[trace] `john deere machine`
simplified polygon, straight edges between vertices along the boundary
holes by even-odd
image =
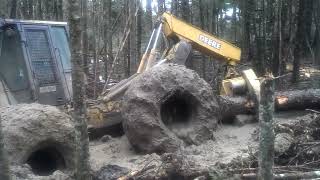
[[[63,22],[43,21],[35,21],[3,19],[0,24],[0,106],[12,105],[20,103],[30,103],[34,102],[57,106],[66,104],[71,101],[72,95],[70,52],[68,41],[68,28],[67,23]],[[160,18],[153,31],[143,56],[136,74],[127,79],[122,81],[109,89],[105,89],[101,97],[103,103],[89,107],[89,125],[97,128],[109,126],[120,123],[122,119],[114,115],[120,112],[120,104],[117,99],[122,96],[132,81],[142,73],[155,66],[163,63],[170,62],[180,64],[185,64],[186,60],[193,49],[205,54],[227,62],[232,66],[236,65],[240,60],[241,50],[232,44],[217,37],[181,20],[169,13],[164,13]],[[222,93],[227,94],[233,94],[239,92],[247,92],[247,90],[258,97],[259,91],[259,82],[255,74],[252,70],[247,70],[237,77],[232,79],[225,79],[222,83]],[[165,48],[160,48],[160,41],[164,42],[161,46]]]
[[[102,95],[103,103],[91,108],[89,114],[91,118],[89,123],[96,128],[110,126],[119,123],[120,119],[118,118],[110,118],[110,115],[114,116],[115,111],[119,112],[120,103],[116,100],[121,97],[130,85],[133,79],[137,78],[142,73],[157,65],[168,62],[184,65],[191,51],[195,50],[219,60],[226,61],[231,67],[237,65],[241,57],[241,49],[230,43],[221,39],[182,20],[169,13],[164,13],[157,22],[150,38],[144,54],[140,62],[139,68],[136,73],[127,79],[124,80],[109,89],[105,89]],[[259,99],[260,83],[252,68],[236,74],[235,77],[223,80],[221,91],[222,94],[230,95],[249,92],[250,95],[257,100]],[[163,46],[166,48],[159,48]]]
[[[27,103],[36,102],[56,106],[65,104],[70,101],[72,96],[71,75],[70,53],[68,41],[68,28],[67,23],[63,22],[41,21],[11,20],[13,19],[0,19],[0,102],[0,106],[12,105],[20,103]]]

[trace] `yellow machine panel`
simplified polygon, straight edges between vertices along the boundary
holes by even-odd
[[[198,28],[179,19],[173,15],[168,13],[163,13],[162,20],[164,25],[163,30],[166,36],[170,37],[174,36],[178,36],[178,38],[187,40],[191,44],[193,48],[210,56],[213,56],[219,58],[227,59],[228,62],[233,65],[240,61],[241,49],[236,46],[214,36]]]

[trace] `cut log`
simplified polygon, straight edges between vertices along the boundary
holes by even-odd
[[[304,110],[308,108],[313,108],[318,109],[320,106],[320,89],[310,89],[306,90],[301,90],[283,91],[275,93],[275,111],[294,110]],[[256,113],[256,106],[254,102],[248,98],[245,97],[219,96],[219,103],[222,114],[223,119],[229,119],[239,114],[252,114]]]
[[[320,177],[320,171],[312,171],[310,172],[298,172],[288,173],[278,174],[274,174],[273,177],[275,180],[288,179],[315,179]],[[243,174],[235,177],[239,177],[244,180],[253,180],[257,179],[257,174],[253,173],[249,173],[251,174]]]
[[[310,89],[306,90],[295,90],[291,91],[277,92],[275,98],[275,106],[276,110],[291,110],[311,108],[319,108],[320,106],[320,89]]]
[[[245,97],[237,96],[239,97],[225,96],[219,96],[218,100],[222,117],[222,121],[225,122],[231,121],[236,115],[241,114],[253,114],[256,112],[255,108],[254,103],[253,101]]]

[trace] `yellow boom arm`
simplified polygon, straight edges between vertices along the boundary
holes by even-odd
[[[193,48],[207,55],[227,60],[229,64],[234,65],[240,61],[241,49],[231,44],[196,27],[179,19],[173,15],[165,12],[162,16],[163,30],[165,35],[169,38],[179,37],[177,38],[187,40],[191,44]]]

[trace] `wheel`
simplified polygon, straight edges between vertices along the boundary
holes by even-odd
[[[55,107],[46,105],[34,104],[21,104],[17,105],[1,108],[1,118],[3,130],[5,149],[7,150],[9,159],[12,164],[29,164],[33,172],[38,175],[49,175],[58,170],[65,171],[74,170],[75,150],[75,137],[74,126],[69,116]]]
[[[135,150],[139,152],[150,153],[156,152],[160,154],[177,150],[181,146],[194,144],[196,145],[213,138],[213,131],[216,127],[217,122],[219,118],[218,115],[219,110],[217,100],[210,87],[197,73],[180,65],[170,64],[164,64],[152,68],[142,74],[133,81],[123,98],[122,113],[124,119],[123,126],[125,133]]]

